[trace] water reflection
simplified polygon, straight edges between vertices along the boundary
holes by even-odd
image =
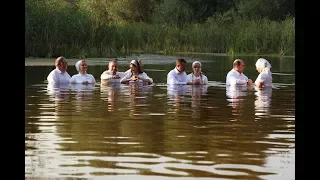
[[[195,119],[199,118],[200,120],[201,114],[201,101],[204,95],[206,95],[208,89],[208,85],[192,85],[191,87],[190,85],[191,93],[191,98],[192,96],[191,102],[192,118]]]
[[[245,98],[243,97],[248,95],[248,87],[246,86],[226,86],[226,90],[227,100],[229,104],[227,105],[230,106],[233,108],[232,111],[232,115],[237,115],[235,116],[242,115],[243,111],[243,106],[244,102],[243,102]]]
[[[168,103],[173,105],[177,107],[179,107],[182,100],[183,101],[186,97],[187,93],[190,89],[190,86],[186,85],[167,85],[167,89],[168,101],[169,99]]]
[[[102,100],[106,101],[108,103],[107,106],[107,111],[112,112],[116,111],[117,107],[116,105],[119,100],[120,89],[121,89],[120,83],[111,83],[107,84],[101,83],[101,85],[100,89],[101,93],[100,95]]]
[[[128,107],[129,109],[129,116],[132,117],[139,118],[139,115],[141,115],[141,112],[148,112],[148,106],[150,105],[148,99],[153,93],[152,88],[154,86],[150,85],[145,85],[141,83],[137,83],[133,82],[134,83],[130,83],[127,85],[123,85],[124,87],[122,88],[126,87],[127,89],[124,93],[129,99]]]
[[[69,98],[70,98],[70,85],[68,84],[48,84],[47,87],[47,94],[48,94],[51,101],[66,100]]]
[[[295,115],[295,93],[294,76],[286,76],[286,78],[275,78],[275,83],[282,85],[273,90],[270,96],[265,92],[253,90],[226,90],[225,83],[225,75],[231,64],[224,65],[225,61],[216,60],[200,60],[206,64],[208,78],[215,80],[209,87],[185,86],[175,87],[159,84],[152,86],[133,86],[129,85],[105,86],[96,85],[93,89],[84,87],[58,87],[50,89],[46,88],[47,84],[43,84],[41,75],[45,74],[50,68],[42,67],[27,69],[28,74],[26,84],[26,104],[25,169],[26,179],[40,178],[47,179],[53,178],[60,179],[86,178],[93,179],[130,179],[134,178],[143,179],[248,179],[294,179]],[[168,70],[172,68],[171,57],[166,64],[161,61],[155,65],[151,59],[152,64],[145,64],[147,68],[154,69]],[[156,82],[165,82],[163,72],[151,71]],[[101,66],[92,66],[97,78],[100,74]],[[33,72],[38,72],[37,76],[33,76]],[[252,74],[256,73],[254,68]]]
[[[271,99],[272,93],[272,87],[266,87],[262,89],[257,88],[255,93],[253,94],[256,96],[254,104],[255,104],[255,115],[258,116],[266,116],[270,114]]]

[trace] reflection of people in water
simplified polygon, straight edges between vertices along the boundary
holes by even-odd
[[[269,86],[268,88],[267,86],[262,89],[258,88],[256,88],[256,92],[254,93],[256,96],[255,103],[255,114],[256,116],[267,115],[269,114],[269,110],[271,102],[272,91],[272,87]]]
[[[248,95],[248,87],[246,86],[226,86],[226,90],[227,100],[229,102],[229,106],[232,106],[233,109],[232,112],[233,115],[240,115],[242,114],[243,98],[243,97]]]
[[[76,68],[78,72],[78,74],[73,75],[70,80],[70,83],[75,84],[95,84],[96,82],[94,77],[93,76],[93,75],[87,73],[88,67],[87,62],[84,60],[79,60],[75,65]]]
[[[89,84],[71,84],[71,90],[76,93],[75,94],[76,99],[81,100],[86,100],[91,99],[95,85],[91,83]]]
[[[60,100],[64,100],[69,98],[70,96],[70,88],[69,83],[67,84],[48,83],[47,88],[47,92],[50,97],[49,99],[54,100],[52,101]]]
[[[120,90],[120,83],[114,83],[116,84],[102,85],[101,86],[101,99],[108,102],[107,108],[109,112],[112,112],[116,110],[116,103],[117,103]]]
[[[168,84],[167,86],[167,90],[168,98],[171,100],[167,102],[174,102],[174,106],[179,106],[181,101],[185,98],[185,96],[187,93],[193,87],[191,86],[182,85],[174,84]]]
[[[89,84],[80,84],[76,83],[78,84],[71,84],[71,89],[73,94],[74,94],[75,99],[76,100],[72,99],[73,100],[75,104],[74,107],[76,112],[82,112],[86,110],[86,109],[90,109],[90,107],[92,99],[94,93],[94,89],[95,85],[91,83]]]
[[[191,86],[191,94],[192,98],[191,105],[192,114],[192,118],[200,118],[201,112],[200,113],[201,105],[201,100],[202,96],[206,94],[207,93],[208,85],[199,85],[195,86]]]
[[[145,112],[149,110],[139,110],[143,108],[148,108],[147,103],[148,105],[148,97],[151,93],[152,95],[152,86],[144,85],[142,85],[138,83],[129,83],[128,86],[128,92],[125,94],[128,94],[130,100],[129,105],[130,111],[129,115],[132,116],[133,116],[142,112]]]

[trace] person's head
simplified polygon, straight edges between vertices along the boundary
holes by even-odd
[[[256,62],[255,67],[256,65],[256,69],[259,73],[264,71],[267,72],[265,71],[270,71],[271,67],[271,65],[267,60],[263,58],[259,58]]]
[[[198,61],[194,61],[192,64],[192,71],[194,74],[202,72],[201,71],[201,63]]]
[[[110,62],[109,60],[108,66],[108,70],[114,74],[118,71],[118,64],[116,60],[111,60]]]
[[[176,61],[176,67],[179,72],[184,72],[186,68],[186,60],[182,58],[177,58]]]
[[[244,64],[243,60],[239,59],[236,59],[233,63],[233,68],[240,73],[243,73],[245,68],[245,64]]]
[[[87,72],[88,66],[85,60],[79,60],[75,65],[76,68],[78,72],[82,74],[86,74]]]
[[[55,64],[56,68],[60,70],[62,72],[66,72],[68,64],[65,58],[66,57],[61,56],[59,57],[55,60]]]
[[[129,65],[132,73],[134,73],[134,72],[139,74],[143,72],[141,69],[140,62],[139,64],[138,60],[132,60]]]

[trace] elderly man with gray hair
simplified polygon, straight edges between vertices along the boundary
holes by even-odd
[[[51,71],[47,77],[48,84],[53,85],[61,85],[61,84],[65,85],[70,83],[71,76],[66,72],[68,65],[67,61],[66,61],[65,57],[61,56],[55,60],[55,69]]]

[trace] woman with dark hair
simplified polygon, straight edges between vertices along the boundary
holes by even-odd
[[[137,82],[150,85],[153,83],[153,79],[151,78],[144,72],[143,71],[138,60],[132,60],[129,65],[130,67],[130,71],[119,81],[124,84],[131,82]]]

